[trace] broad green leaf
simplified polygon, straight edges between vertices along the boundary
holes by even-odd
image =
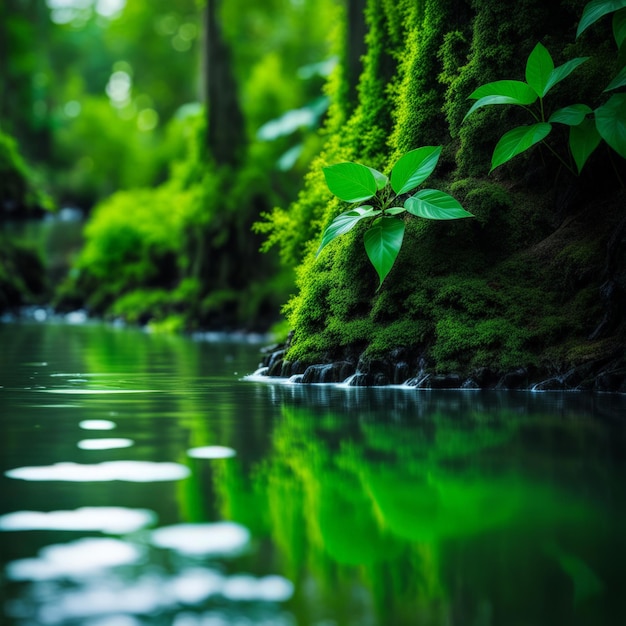
[[[552,71],[547,84],[544,90],[544,95],[553,87],[564,79],[583,63],[587,61],[589,57],[577,57],[559,66]]]
[[[501,80],[484,84],[476,89],[468,98],[471,99],[478,99],[489,96],[498,96],[509,97],[518,100],[520,104],[529,104],[535,101],[537,96],[526,82],[514,80]]]
[[[402,213],[406,211],[406,209],[402,207],[391,207],[387,209],[383,212],[387,215],[397,215]]]
[[[626,66],[621,69],[621,70],[609,85],[604,89],[604,92],[608,91],[613,90],[626,85]]]
[[[626,93],[615,94],[603,105],[595,110],[596,126],[599,133],[604,140],[619,154],[626,159]]]
[[[442,147],[440,146],[426,146],[411,151],[403,155],[394,166],[391,173],[391,186],[395,193],[399,195],[407,192],[415,188],[427,178],[433,171],[438,161]]]
[[[541,43],[537,43],[527,60],[525,76],[528,84],[540,98],[544,98],[546,91],[546,86],[554,69],[554,63],[550,54],[546,48]]]
[[[601,138],[592,119],[585,119],[578,125],[570,127],[569,144],[571,152],[577,167],[578,173],[580,173],[589,157],[597,147],[600,142]]]
[[[581,33],[606,14],[613,12],[626,7],[626,0],[593,0],[584,7],[581,19],[577,29],[576,37],[580,36]]]
[[[626,8],[618,11],[614,14],[612,24],[613,32],[614,36],[618,49],[622,49],[621,48],[623,44],[626,39]]]
[[[487,105],[502,104],[506,104],[529,105],[536,101],[538,96],[532,88],[525,82],[512,80],[503,80],[485,84],[474,91],[469,97],[471,99],[477,99],[465,116],[466,118],[477,109]]]
[[[552,128],[549,123],[542,122],[528,126],[524,126],[516,128],[506,133],[499,141],[494,150],[492,158],[492,166],[490,172],[497,167],[529,148],[543,139],[548,135]]]
[[[391,269],[401,248],[404,234],[405,226],[402,220],[392,217],[382,217],[374,222],[371,228],[367,230],[364,236],[364,243],[367,254],[379,277],[379,288]]]
[[[388,177],[374,168],[368,167],[374,177],[376,182],[377,190],[381,190],[386,186],[389,181]]]
[[[345,162],[322,168],[328,188],[337,197],[347,202],[360,202],[368,199],[374,196],[377,190],[377,184],[373,174],[369,168],[357,163]]]
[[[405,201],[405,206],[408,212],[412,214],[423,218],[439,220],[446,220],[473,217],[473,215],[464,209],[456,199],[446,193],[433,189],[424,189],[409,198]]]
[[[322,240],[316,254],[316,257],[326,245],[335,238],[348,232],[362,219],[376,216],[382,212],[374,209],[370,206],[362,206],[343,213],[334,218],[334,219],[325,231],[323,235]]]
[[[571,126],[575,126],[582,123],[588,113],[592,113],[592,109],[588,106],[584,104],[575,104],[557,110],[553,112],[548,121],[550,123],[559,123]]]

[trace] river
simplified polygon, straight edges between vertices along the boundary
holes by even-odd
[[[25,322],[0,324],[0,596],[2,626],[415,626],[582,626],[626,624],[626,462],[626,399],[615,395],[345,388],[340,386],[301,386],[246,378],[258,365],[260,344],[242,339],[212,337],[195,340],[103,325]]]

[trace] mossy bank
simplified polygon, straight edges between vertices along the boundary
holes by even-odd
[[[268,360],[272,374],[300,374],[314,364],[331,380],[359,371],[356,384],[381,384],[414,380],[428,386],[529,387],[544,380],[547,387],[626,390],[624,309],[626,304],[626,161],[604,144],[592,155],[579,177],[572,174],[542,146],[531,150],[489,174],[491,154],[503,131],[523,123],[520,112],[509,106],[492,107],[463,120],[470,106],[469,94],[481,84],[503,78],[524,80],[524,61],[539,40],[550,49],[557,65],[574,56],[590,58],[572,79],[564,80],[555,91],[551,107],[580,101],[597,108],[619,63],[608,17],[576,39],[576,26],[586,2],[574,0],[555,3],[526,0],[510,5],[491,0],[399,2],[368,0],[366,12],[369,30],[357,101],[346,100],[341,66],[328,87],[334,98],[325,130],[326,146],[312,168],[298,202],[267,216],[268,245],[278,244],[283,262],[296,268],[299,291],[284,308],[292,331],[285,353]],[[361,244],[364,229],[357,227],[315,255],[323,229],[346,207],[329,196],[320,168],[341,161],[359,161],[385,172],[401,153],[422,145],[444,145],[433,186],[454,195],[475,219],[440,223],[408,216],[403,246],[394,266],[381,288]],[[567,147],[567,134],[551,136],[549,148],[557,152]]]

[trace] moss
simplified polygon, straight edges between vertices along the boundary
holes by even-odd
[[[511,5],[493,0],[400,2],[369,0],[370,34],[357,106],[340,130],[328,136],[323,154],[313,167],[298,203],[272,219],[300,232],[287,238],[299,246],[290,250],[289,263],[299,258],[297,292],[285,309],[294,331],[288,359],[312,362],[364,351],[364,358],[381,359],[400,347],[425,356],[437,371],[468,371],[485,365],[502,372],[520,366],[561,367],[576,344],[584,344],[603,310],[597,293],[606,269],[606,244],[624,214],[615,198],[615,181],[605,185],[607,160],[599,154],[595,170],[576,184],[537,149],[487,177],[493,148],[504,130],[527,121],[524,109],[512,107],[491,107],[462,122],[469,107],[467,95],[480,85],[493,80],[524,77],[524,60],[539,39],[548,47],[558,65],[575,54],[597,53],[605,60],[606,42],[598,34],[568,49],[584,0],[558,4],[527,0]],[[361,227],[335,241],[316,259],[314,254],[322,229],[345,207],[327,194],[320,166],[343,160],[358,160],[383,170],[405,151],[427,143],[445,144],[440,166],[428,185],[451,193],[476,218],[443,223],[406,216],[404,243],[393,268],[380,290],[363,248]],[[551,95],[550,107],[578,101],[576,80],[563,82]],[[597,68],[581,75],[583,94],[592,94],[603,71]],[[380,51],[381,33],[387,33],[384,57]],[[388,87],[382,91],[376,73],[386,78]],[[304,215],[307,221],[303,229],[298,223]],[[386,132],[386,145],[379,144]]]
[[[122,318],[129,323],[139,323],[144,324],[150,320],[154,320],[163,319],[170,306],[170,293],[162,289],[147,290],[143,289],[133,291],[122,296],[115,301],[109,310],[111,316]]]

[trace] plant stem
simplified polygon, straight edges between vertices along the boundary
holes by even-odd
[[[577,174],[573,168],[551,147],[548,143],[542,140],[542,142],[547,148],[558,160],[561,164],[565,166],[568,171],[575,176],[577,176]]]

